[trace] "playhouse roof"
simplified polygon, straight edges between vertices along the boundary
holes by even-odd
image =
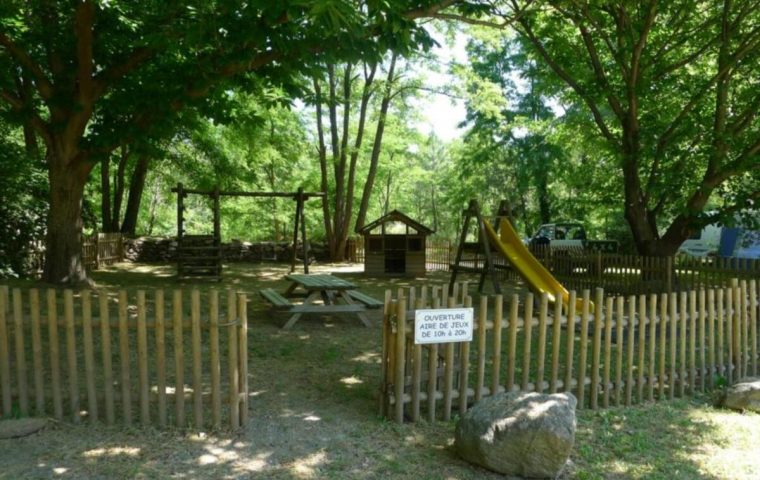
[[[357,230],[357,233],[362,234],[367,234],[379,226],[385,223],[399,221],[414,229],[422,235],[429,235],[435,232],[427,227],[412,219],[403,213],[397,210],[394,210]]]

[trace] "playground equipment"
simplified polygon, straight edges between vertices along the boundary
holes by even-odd
[[[291,259],[291,273],[295,271],[297,243],[300,228],[302,247],[302,256],[304,273],[308,273],[308,245],[306,235],[304,205],[305,201],[313,197],[325,197],[325,192],[304,192],[302,187],[296,192],[256,192],[234,191],[220,191],[218,186],[213,190],[186,189],[179,182],[171,191],[177,193],[177,268],[178,278],[195,277],[202,276],[220,280],[222,265],[220,218],[220,196],[227,196],[269,198],[277,197],[290,198],[296,201],[295,217],[293,235],[293,245]],[[213,235],[185,235],[184,224],[184,200],[190,194],[196,194],[210,197],[213,201]]]
[[[490,274],[496,294],[501,293],[501,289],[492,255],[494,251],[502,255],[517,273],[521,276],[534,292],[540,295],[546,293],[550,302],[555,303],[557,294],[561,294],[561,301],[566,306],[569,300],[569,293],[539,261],[535,258],[524,244],[507,218],[504,201],[500,206],[494,226],[482,217],[477,201],[472,199],[464,214],[465,219],[455,261],[451,267],[450,292],[455,282],[458,272],[465,271],[481,274],[477,291],[482,292],[486,276]],[[484,267],[462,265],[462,255],[465,249],[469,224],[472,219],[476,220],[478,226],[480,246],[485,255],[485,263]],[[577,303],[579,309],[582,303]]]

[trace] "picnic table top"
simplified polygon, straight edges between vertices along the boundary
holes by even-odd
[[[304,288],[314,290],[345,290],[358,289],[357,285],[341,278],[332,275],[322,274],[288,274],[285,278],[304,287]]]

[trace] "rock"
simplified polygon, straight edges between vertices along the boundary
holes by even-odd
[[[0,421],[0,439],[7,439],[23,437],[30,435],[40,430],[46,426],[48,420],[40,418],[22,418],[20,419],[10,419]]]
[[[461,457],[470,462],[503,474],[532,478],[554,478],[558,476],[567,462],[573,447],[576,423],[575,410],[577,400],[570,393],[549,394],[510,392],[483,399],[472,407],[459,421],[456,428],[455,441],[456,448]]]
[[[748,410],[756,412],[760,412],[760,377],[744,377],[732,386],[727,389],[723,402],[724,406],[731,409],[743,411]]]

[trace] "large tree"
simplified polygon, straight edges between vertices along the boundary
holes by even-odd
[[[756,0],[716,2],[712,0],[642,1],[550,1],[537,3],[509,0],[518,13],[517,29],[538,60],[550,66],[556,83],[554,92],[566,102],[583,104],[588,125],[595,130],[619,163],[624,185],[624,213],[640,255],[672,255],[687,237],[708,223],[732,218],[736,213],[753,207],[760,196],[760,123],[757,118],[760,105],[760,2]]]
[[[288,1],[191,0],[177,3],[158,0],[97,2],[93,0],[6,0],[0,6],[0,96],[6,109],[14,111],[23,124],[30,126],[45,146],[50,192],[44,280],[57,283],[86,281],[86,273],[81,262],[82,202],[84,186],[95,163],[124,142],[122,124],[126,121],[138,129],[163,120],[185,107],[212,103],[234,82],[241,85],[249,76],[284,83],[307,68],[316,51],[335,58],[379,57],[379,50],[393,49],[401,52],[430,41],[426,32],[413,21],[417,18],[434,15],[449,7],[460,8],[456,0],[424,1],[400,0],[389,2],[340,0]],[[29,79],[29,90],[17,89],[18,78]],[[120,121],[109,126],[107,119],[116,117]]]

